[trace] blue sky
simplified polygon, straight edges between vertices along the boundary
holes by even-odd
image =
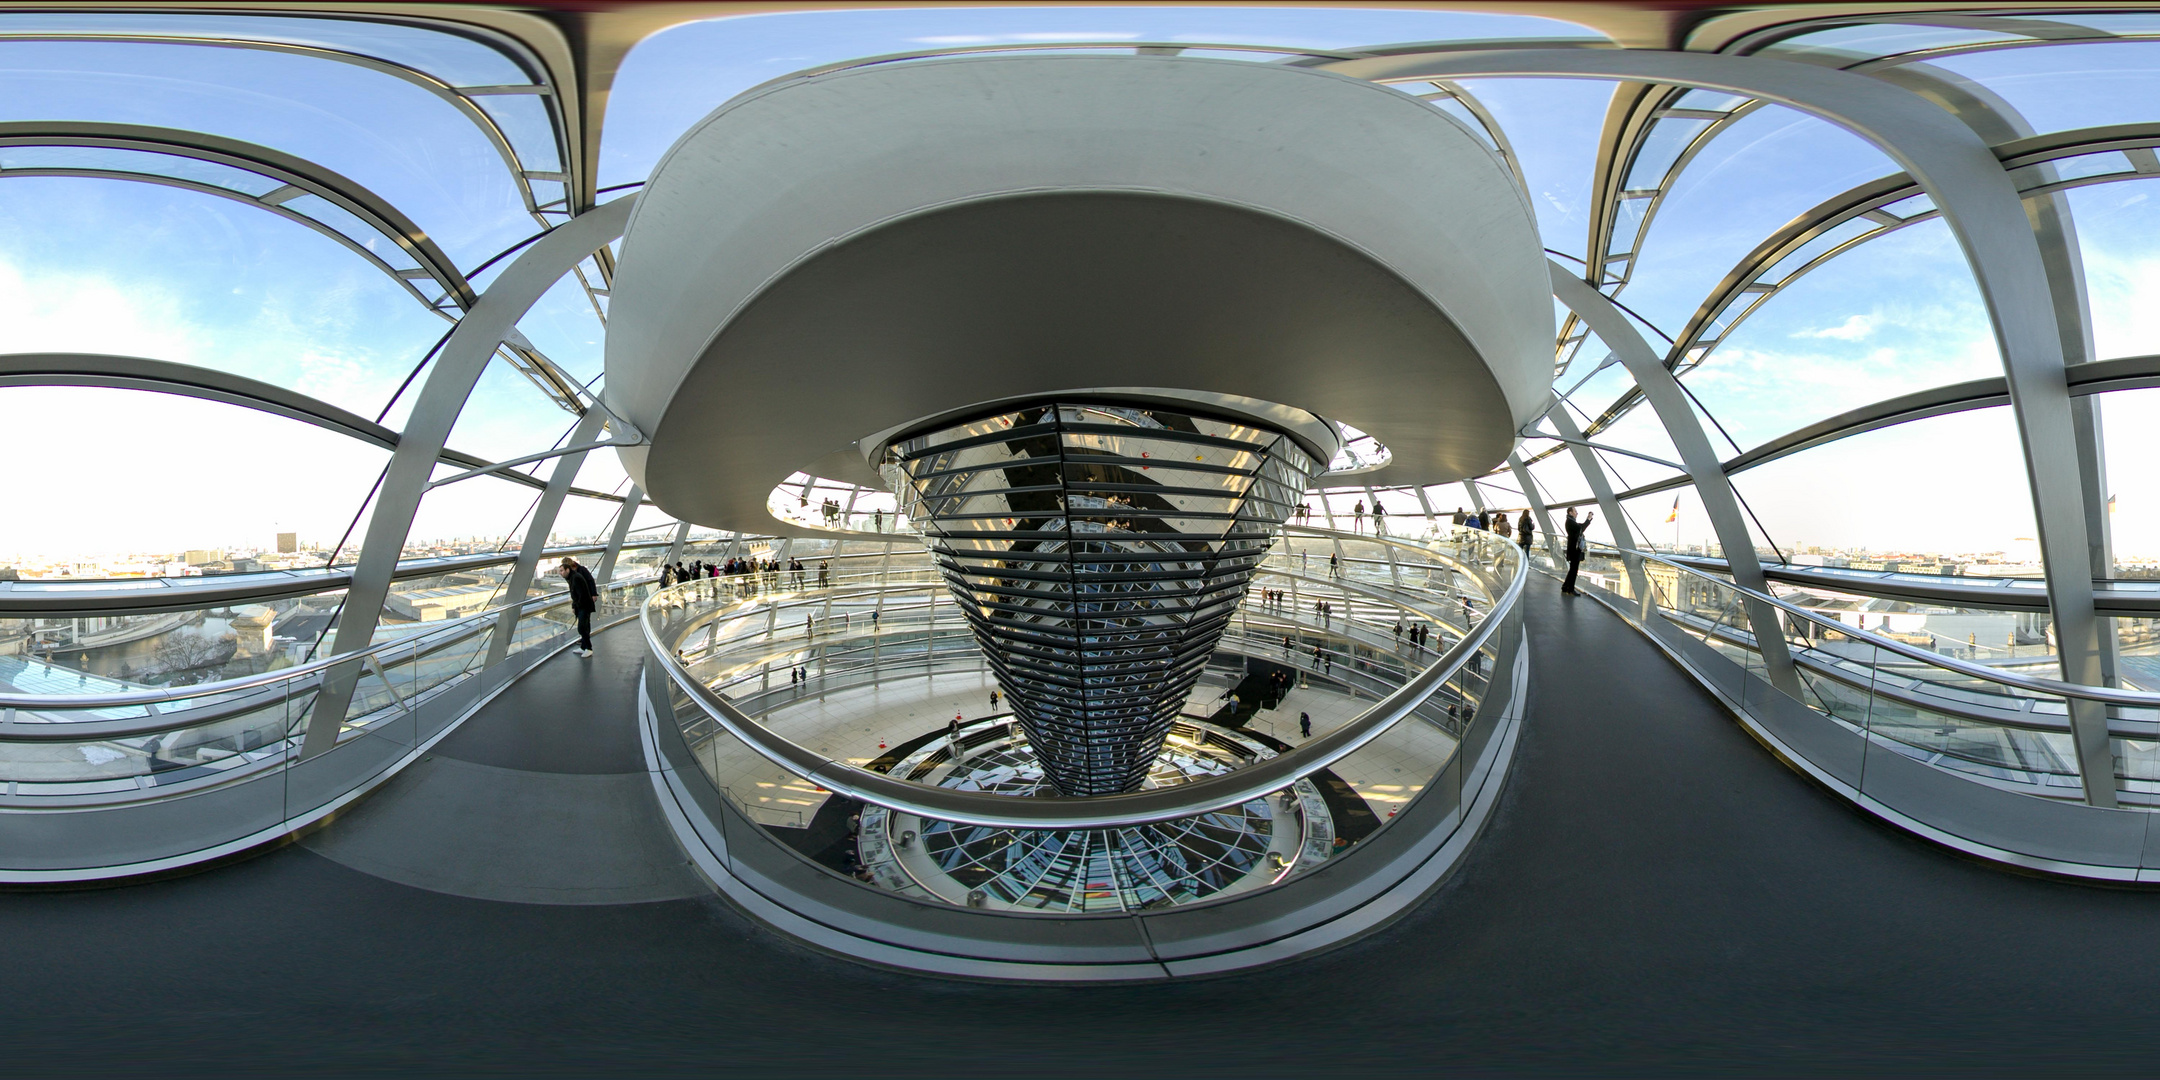
[[[348,250],[303,227],[230,200],[156,185],[85,179],[0,179],[0,351],[111,351],[216,367],[294,387],[371,418],[448,325]],[[0,119],[72,119],[181,127],[272,146],[329,166],[398,205],[466,269],[534,232],[494,149],[448,106],[405,83],[356,68],[286,55],[196,47],[0,43]],[[258,544],[279,527],[331,539],[348,524],[382,460],[381,451],[246,411],[132,392],[0,389],[0,423],[26,447],[68,447],[49,484],[34,484],[0,528],[0,562],[19,554]],[[639,181],[686,127],[743,89],[814,64],[926,48],[1074,40],[1213,42],[1327,49],[1388,42],[1581,34],[1567,23],[1408,9],[1032,8],[834,11],[715,20],[661,32],[630,54],[614,85],[599,168],[603,185]],[[1983,308],[1949,230],[1927,222],[1859,247],[1765,305],[1688,382],[1704,404],[1743,446],[1875,398],[2000,371]],[[1920,423],[1811,452],[1746,475],[1739,484],[1777,543],[1989,551],[2031,533],[2024,474],[2006,411]],[[1686,172],[1653,227],[1624,300],[1659,329],[1676,333],[1707,289],[1762,237],[1822,199],[1892,168],[1858,137],[1788,110],[1767,108],[1736,125]],[[1472,81],[1516,149],[1549,247],[1582,251],[1595,144],[1611,85],[1566,79]],[[2160,45],[2128,44],[1959,56],[1941,65],[1996,88],[2040,129],[2160,118]],[[2075,191],[2100,357],[2160,352],[2160,179]],[[2120,553],[2160,558],[2160,471],[2142,467],[2160,449],[2159,390],[2111,395],[2105,406]],[[571,418],[501,365],[484,379],[451,445],[501,458],[553,444]],[[530,489],[479,481],[429,497],[416,536],[500,536],[516,526]],[[601,373],[602,328],[574,283],[561,284],[520,328],[581,380]],[[1609,433],[1615,445],[1672,456],[1645,410]],[[385,45],[480,78],[501,75],[408,35]],[[612,457],[595,455],[579,484],[614,491],[625,483]],[[1615,367],[1579,394],[1593,414],[1628,384]],[[1537,470],[1559,498],[1580,495],[1582,485],[1555,461]],[[564,531],[596,529],[612,507],[588,503],[571,509]],[[1615,460],[1622,480],[1637,484],[1664,471],[1643,461]],[[1684,499],[1681,540],[1708,533]],[[1670,540],[1661,506],[1644,531]]]

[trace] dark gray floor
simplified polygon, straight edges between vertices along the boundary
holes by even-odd
[[[598,636],[592,658],[562,652],[519,680],[381,789],[302,841],[309,850],[352,869],[401,884],[473,899],[568,905],[613,904],[688,898],[709,892],[673,839],[651,791],[632,710],[610,705],[633,700],[645,645],[639,632],[628,626]]]
[[[1917,1073],[2152,1072],[2160,1026],[2160,896],[2027,879],[1970,864],[1872,824],[1776,763],[1625,625],[1587,600],[1564,602],[1542,580],[1532,586],[1533,699],[1514,774],[1492,826],[1454,879],[1420,909],[1383,933],[1325,956],[1258,973],[1178,985],[1073,989],[996,986],[909,978],[815,955],[769,935],[711,898],[609,906],[555,906],[466,899],[387,882],[294,847],[185,879],[104,891],[0,895],[0,974],[9,989],[0,1057],[16,1072],[439,1072],[811,1075],[1223,1075],[1495,1073]],[[521,707],[595,711],[625,706],[564,691]]]

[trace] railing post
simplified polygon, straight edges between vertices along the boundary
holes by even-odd
[[[643,493],[641,488],[633,484],[623,502],[615,526],[610,535],[608,545],[596,574],[596,583],[604,586],[611,583],[616,564],[636,512],[642,504]]]

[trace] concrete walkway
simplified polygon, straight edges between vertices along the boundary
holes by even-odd
[[[510,687],[422,758],[337,821],[301,841],[316,854],[375,877],[453,896],[541,904],[612,904],[683,898],[708,892],[670,835],[648,780],[632,711],[622,708],[632,697],[646,646],[633,623],[598,634],[591,659],[564,650]]]
[[[177,880],[99,891],[0,894],[0,965],[11,987],[7,1060],[23,1072],[501,1072],[510,1075],[2146,1074],[2152,1072],[2160,897],[2015,876],[1952,856],[1874,824],[1786,768],[1755,744],[1700,690],[1604,608],[1561,599],[1544,579],[1528,595],[1534,670],[1529,716],[1496,818],[1461,870],[1422,907],[1379,934],[1315,959],[1189,984],[1054,989],[930,980],[842,962],[780,939],[708,895],[646,903],[507,903],[470,895],[505,887],[486,875],[404,855],[388,834],[363,813],[332,826],[329,837]],[[626,678],[628,670],[560,662],[529,683],[536,697],[504,695],[440,756],[467,768],[604,777],[628,759],[545,705],[548,687]],[[477,842],[421,835],[465,829],[477,811],[445,802],[403,842],[453,853]],[[335,838],[338,829],[382,829],[372,845]],[[663,871],[608,887],[666,889]],[[561,880],[525,877],[523,900]]]

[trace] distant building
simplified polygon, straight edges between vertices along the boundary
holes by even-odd
[[[276,552],[283,554],[289,554],[298,552],[297,534],[293,532],[281,532],[276,534]]]
[[[221,562],[225,560],[225,553],[221,550],[197,549],[189,549],[184,554],[184,561],[191,566],[202,566],[206,564]]]
[[[405,621],[424,622],[455,618],[485,609],[497,593],[499,587],[492,583],[477,583],[423,590],[393,592],[385,601],[385,611],[394,618]]]

